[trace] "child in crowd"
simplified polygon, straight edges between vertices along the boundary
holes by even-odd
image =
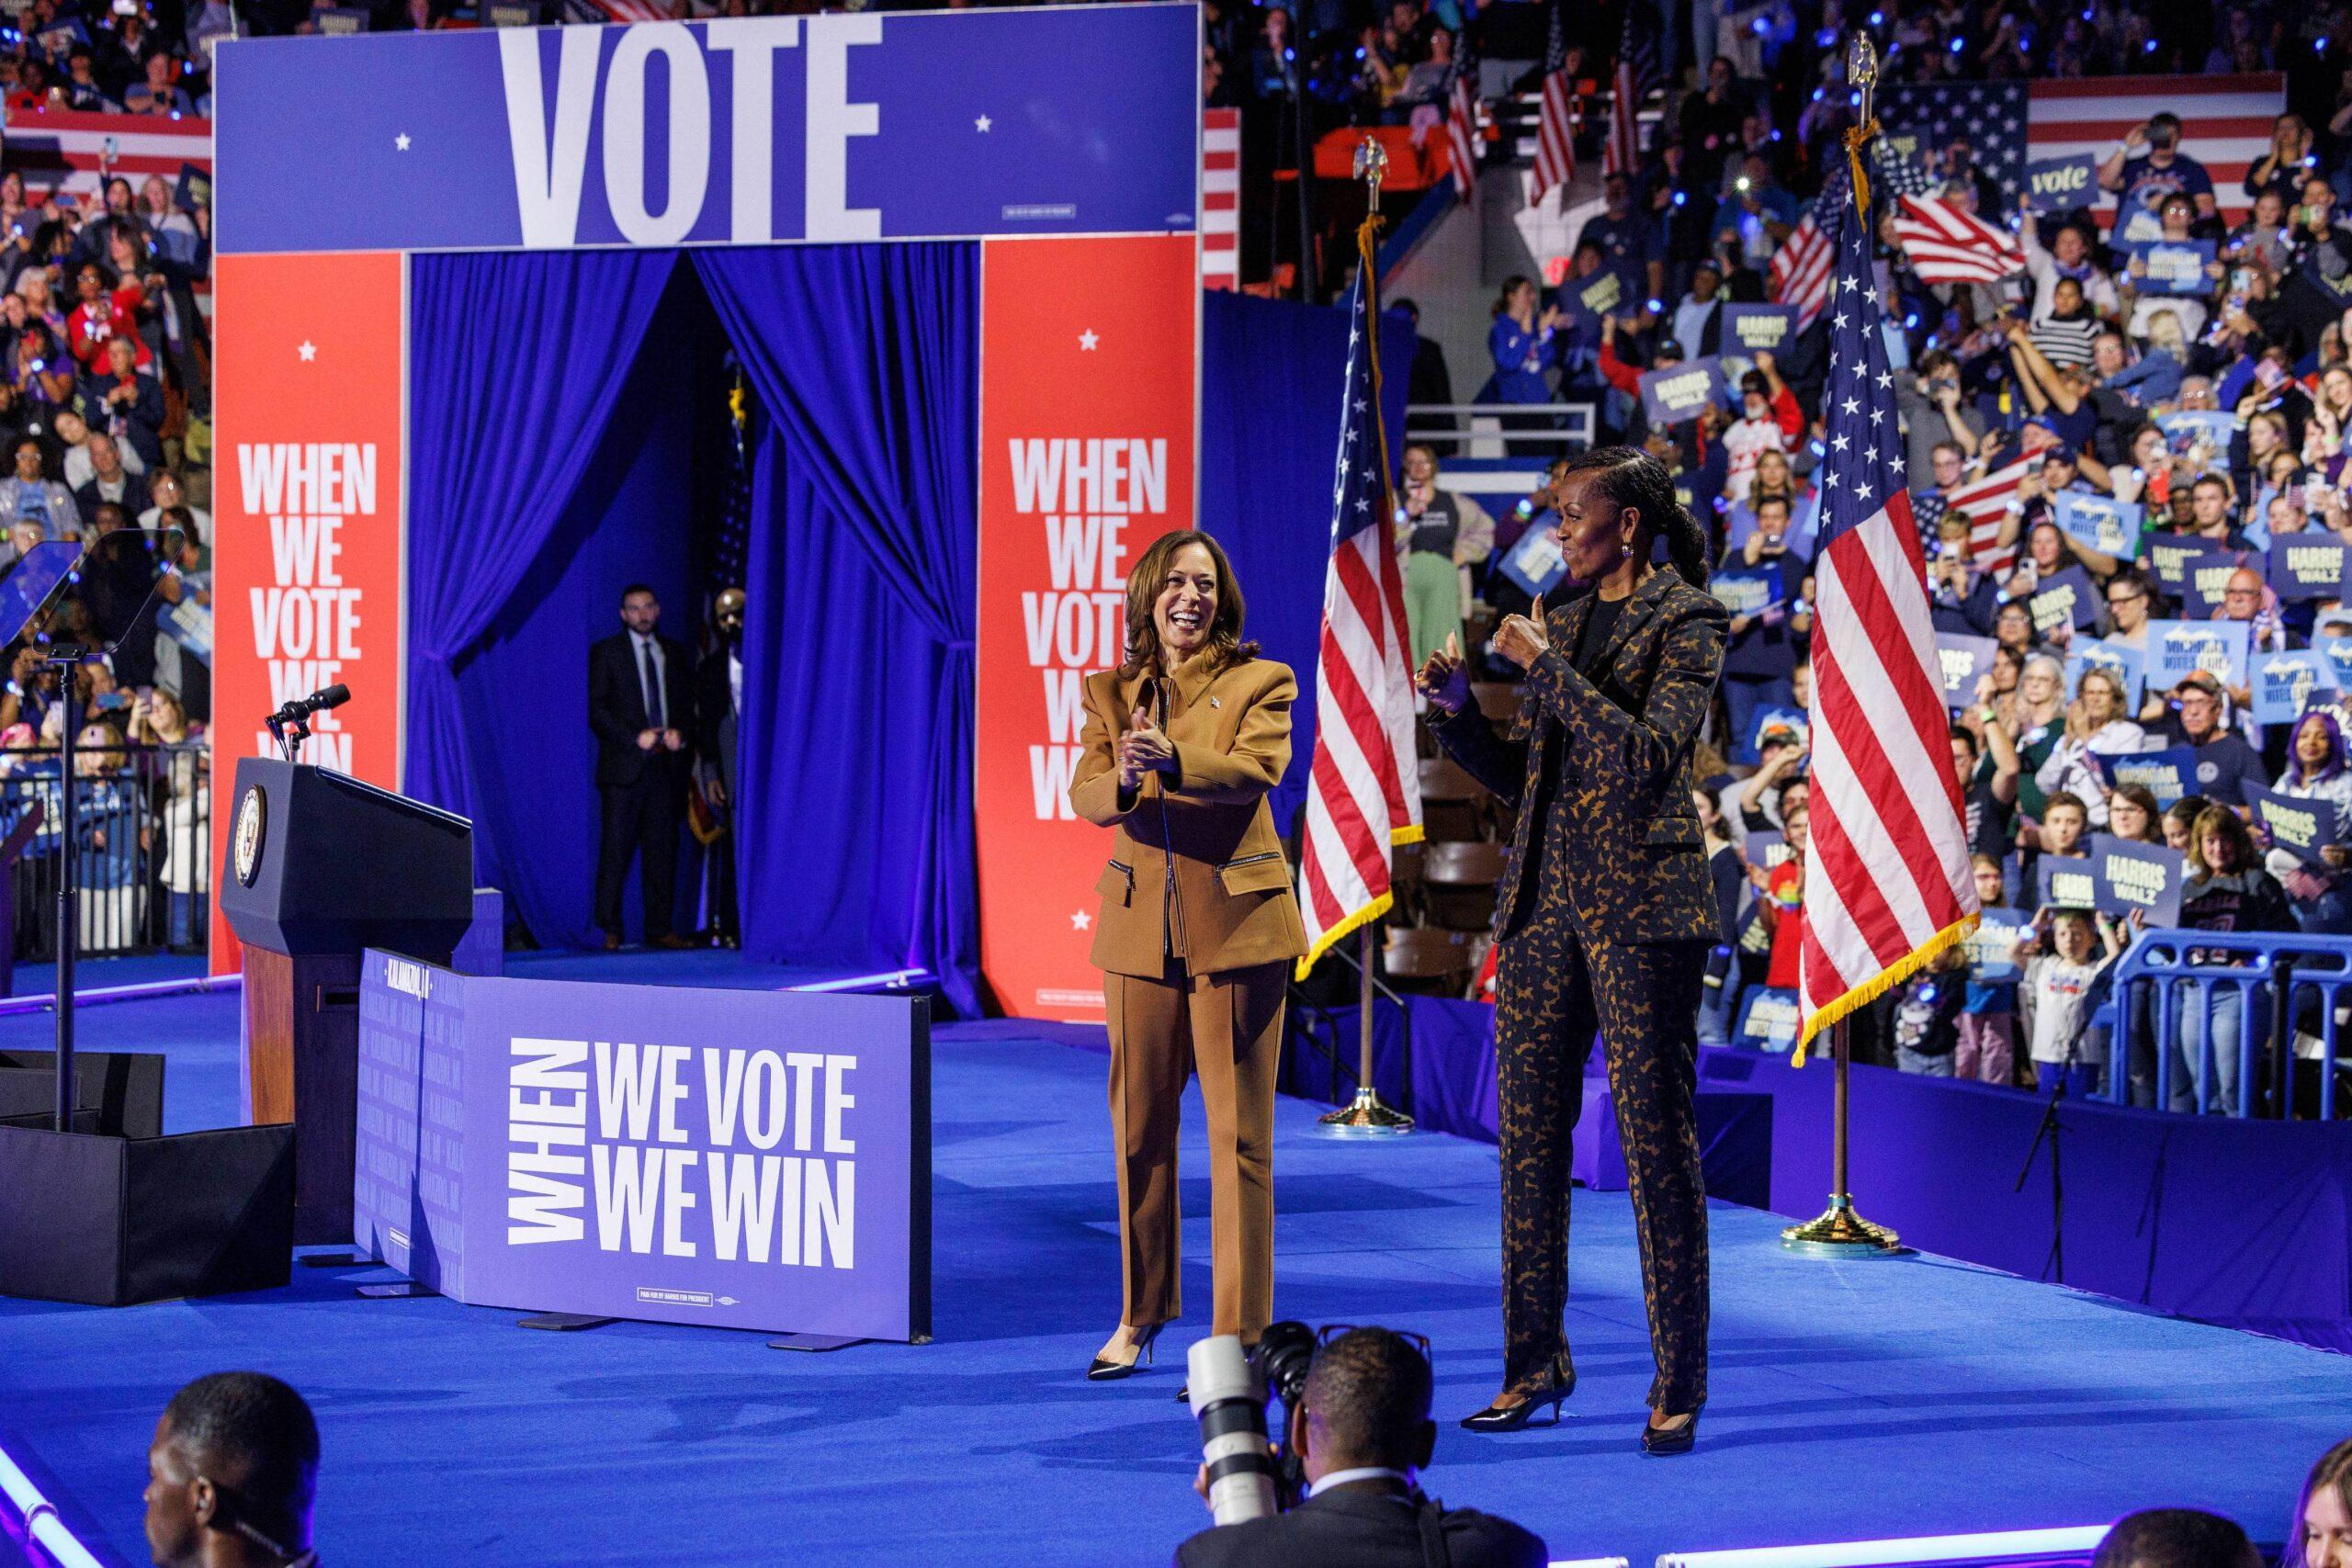
[[[2018,987],[2015,980],[1983,978],[1983,971],[1992,966],[1992,957],[1978,943],[1966,984],[1962,1010],[1955,1022],[1955,1045],[1951,1065],[1953,1077],[2005,1086],[2012,1082]],[[1988,909],[2006,906],[2002,866],[1998,860],[1982,853],[1971,856],[1972,870],[1981,906]],[[2013,968],[2003,953],[2001,969]]]
[[[1897,1067],[1909,1074],[1950,1077],[1954,1076],[1959,1019],[1962,1014],[1968,986],[1964,974],[1969,953],[1965,944],[1954,943],[1937,954],[1927,965],[1895,990],[1893,1012],[1893,1032]]]
[[[2103,1077],[2103,1062],[2091,1060],[2085,1037],[2090,1021],[2093,986],[2105,964],[2121,952],[2121,942],[2111,920],[2096,920],[2088,910],[2044,908],[2037,918],[2036,931],[2047,931],[2048,953],[2038,936],[2020,942],[2015,951],[2026,968],[2018,991],[2021,1021],[2041,1092],[2097,1093]]]

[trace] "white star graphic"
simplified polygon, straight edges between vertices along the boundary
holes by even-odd
[[[1842,412],[1849,414],[1859,412],[1860,405],[1857,400],[1849,398],[1841,405]]]
[[[396,150],[403,152],[410,150],[412,138],[404,132],[397,135],[394,140]]]
[[[1356,502],[1356,509],[1360,512],[1368,512],[1370,508],[1370,502],[1368,497],[1360,497]]]
[[[1848,323],[1848,318],[1844,313],[1840,313],[1834,318],[1833,326],[1838,329],[1844,329]]]
[[[1072,913],[1070,919],[1073,931],[1083,931],[1091,927],[1091,917],[1082,909]]]
[[[1892,373],[1882,371],[1877,378],[1877,383],[1881,389],[1886,389],[1892,386]]]
[[[1849,438],[1842,434],[1833,438],[1832,445],[1838,451],[1845,451],[1849,446]]]
[[[1859,500],[1866,501],[1870,498],[1872,488],[1866,480],[1856,487],[1856,493]]]
[[[984,114],[977,118],[975,122],[977,130],[980,133],[986,134],[990,130],[992,123],[991,118]]]
[[[1825,472],[1824,482],[1825,491],[1837,488],[1839,482],[1838,475],[1834,471]]]
[[[1079,341],[1081,350],[1091,352],[1095,350],[1100,340],[1091,328],[1080,333]]]
[[[314,362],[317,351],[314,344],[307,340],[299,345],[298,352],[300,360],[304,363]]]
[[[1876,303],[1878,297],[1877,291],[1874,287],[1864,291],[1864,298],[1867,301]]]
[[[1860,286],[1854,277],[1849,276],[1842,279],[1842,285],[1845,289],[1850,292],[1856,290]]]

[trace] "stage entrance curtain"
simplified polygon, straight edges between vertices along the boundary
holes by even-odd
[[[405,786],[409,794],[472,818],[503,816],[475,785],[487,759],[471,756],[470,724],[459,689],[459,672],[497,626],[558,531],[588,475],[677,260],[673,252],[583,251],[561,253],[418,254],[411,260],[409,590]],[[542,941],[585,939],[588,913],[532,897],[530,886],[507,887],[526,922]],[[478,873],[512,884],[521,865],[487,863],[495,844],[478,842]],[[566,673],[584,684],[584,643]],[[543,693],[512,693],[517,702],[540,702]]]
[[[803,961],[827,941],[825,917],[865,908],[865,952],[939,975],[952,1005],[967,1017],[981,1011],[973,818],[978,296],[978,247],[966,243],[701,249],[691,256],[773,425],[757,485],[752,538],[741,762],[744,798],[765,803],[738,848],[745,951],[756,956]],[[868,604],[863,583],[828,621],[849,559],[846,540],[888,599]],[[903,781],[915,783],[921,809],[890,810]],[[930,662],[921,678],[905,678],[921,649]],[[812,874],[838,897],[812,897]],[[830,946],[861,935],[832,927]]]

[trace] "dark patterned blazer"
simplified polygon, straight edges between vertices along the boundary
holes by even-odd
[[[1594,600],[1589,593],[1546,612],[1547,649],[1526,673],[1521,711],[1504,735],[1472,705],[1437,725],[1439,741],[1473,777],[1521,809],[1498,893],[1494,929],[1498,940],[1516,932],[1546,897],[1565,897],[1575,931],[1585,942],[1628,943],[1719,939],[1719,919],[1708,876],[1702,836],[1690,798],[1690,758],[1720,672],[1729,619],[1722,603],[1662,566],[1629,597],[1601,651],[1597,682],[1579,674],[1568,662]],[[1568,835],[1565,889],[1537,888],[1545,831]],[[1561,761],[1548,823],[1534,809],[1546,739],[1559,733]]]

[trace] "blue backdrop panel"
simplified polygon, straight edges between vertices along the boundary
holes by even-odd
[[[1312,694],[1321,622],[1321,596],[1330,548],[1331,497],[1351,316],[1343,306],[1323,309],[1214,291],[1204,295],[1200,520],[1227,550],[1247,598],[1247,634],[1297,673],[1303,698],[1294,708],[1293,766],[1270,800],[1278,829],[1287,834],[1305,795],[1317,718]],[[1398,314],[1383,322],[1384,409],[1393,459],[1400,461],[1407,385],[1415,341],[1409,323]]]
[[[219,233],[224,252],[479,250],[964,238],[1000,235],[1192,231],[1198,178],[1200,19],[1192,4],[721,19],[615,28],[503,29],[224,40],[216,78]]]

